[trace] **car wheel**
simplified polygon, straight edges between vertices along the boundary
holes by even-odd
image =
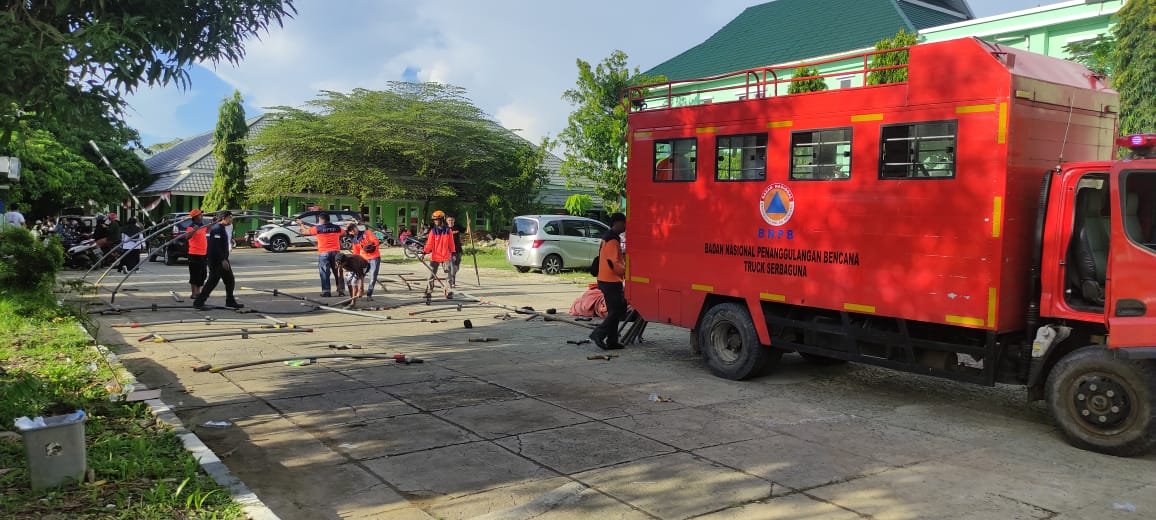
[[[163,254],[164,263],[167,267],[175,264],[177,259],[174,255],[170,254],[166,247]]]
[[[716,305],[710,308],[703,317],[698,327],[698,341],[709,369],[716,376],[734,380],[740,380],[759,375],[778,362],[782,355],[782,350],[760,344],[757,332],[747,308],[737,303],[730,302]]]
[[[277,235],[271,239],[268,248],[269,251],[280,253],[287,251],[290,245],[288,238],[282,235]]]
[[[530,271],[531,270],[531,266],[515,266],[517,271],[520,273],[526,273]]]
[[[551,254],[544,259],[541,269],[543,273],[550,275],[555,275],[560,274],[564,266],[562,258],[556,254]]]
[[[1048,377],[1046,394],[1049,407],[1062,432],[1070,444],[1079,448],[1116,456],[1135,456],[1149,453],[1156,445],[1156,363],[1149,360],[1123,360],[1106,348],[1099,346],[1090,346],[1078,349],[1061,358]]]

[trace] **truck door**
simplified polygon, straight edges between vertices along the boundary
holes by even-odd
[[[1064,184],[1058,187],[1062,197],[1054,208],[1059,218],[1056,222],[1060,236],[1059,249],[1054,251],[1055,257],[1063,258],[1062,266],[1050,283],[1055,292],[1063,295],[1063,305],[1055,315],[1086,321],[1096,322],[1103,320],[1111,230],[1111,220],[1109,204],[1110,190],[1107,164],[1103,169],[1093,168],[1070,171],[1058,180]]]
[[[1156,347],[1156,161],[1119,162],[1113,169],[1113,178],[1119,179],[1112,188],[1111,208],[1113,217],[1111,227],[1112,251],[1109,262],[1109,284],[1106,306],[1109,329],[1108,346],[1113,347]]]

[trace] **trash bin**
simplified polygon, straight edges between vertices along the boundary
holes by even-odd
[[[43,418],[44,425],[20,430],[28,460],[32,489],[36,491],[48,488],[53,488],[71,482],[79,483],[83,481],[86,467],[85,415],[70,414],[70,415]]]

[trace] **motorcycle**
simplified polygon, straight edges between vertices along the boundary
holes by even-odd
[[[64,243],[64,260],[67,267],[79,269],[89,268],[95,265],[100,259],[102,255],[102,251],[92,238],[82,238]]]
[[[403,247],[403,252],[406,257],[412,259],[417,258],[423,254],[425,246],[425,242],[413,236],[407,236],[404,240],[402,245]]]

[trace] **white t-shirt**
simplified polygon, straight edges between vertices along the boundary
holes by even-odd
[[[23,227],[26,223],[25,219],[23,215],[17,211],[10,211],[4,214],[4,223],[10,225]]]

